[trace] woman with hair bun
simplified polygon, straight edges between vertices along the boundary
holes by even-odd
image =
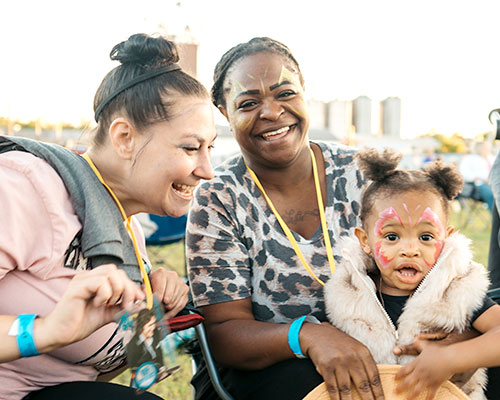
[[[360,168],[370,183],[363,193],[361,204],[361,225],[354,229],[355,238],[346,236],[338,245],[342,248],[343,260],[337,264],[337,271],[324,287],[326,310],[331,323],[367,346],[378,364],[407,364],[397,375],[399,392],[407,391],[404,398],[415,399],[422,392],[428,391],[426,399],[432,399],[441,384],[453,375],[483,367],[498,365],[500,352],[492,342],[498,339],[500,327],[500,308],[486,294],[489,282],[484,267],[473,261],[469,240],[459,233],[454,233],[454,227],[448,224],[449,204],[462,189],[463,180],[456,166],[436,161],[427,164],[423,170],[409,170],[397,169],[402,154],[389,150],[364,149],[356,154]],[[487,333],[481,337],[447,346],[425,338],[425,334],[413,342],[422,333],[463,331],[472,327],[480,332]],[[461,387],[471,400],[485,399],[483,392],[486,382],[485,369],[480,369]],[[416,357],[402,353],[400,346],[414,345],[421,353]]]
[[[210,151],[216,136],[210,99],[206,89],[195,79],[182,71],[178,64],[179,58],[175,44],[161,37],[137,34],[112,48],[111,59],[121,63],[105,76],[95,96],[94,107],[97,126],[91,149],[82,157],[59,146],[19,138],[3,137],[0,141],[0,217],[3,233],[0,237],[0,398],[5,399],[89,399],[148,399],[157,397],[149,393],[138,395],[130,388],[96,381],[99,375],[117,370],[126,364],[124,345],[113,319],[116,314],[135,301],[144,299],[151,307],[153,294],[164,303],[167,318],[174,316],[184,307],[188,299],[188,287],[175,273],[161,268],[151,272],[141,228],[133,216],[141,212],[163,215],[180,216],[187,213],[196,185],[213,176]]]

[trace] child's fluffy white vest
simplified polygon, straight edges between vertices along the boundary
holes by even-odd
[[[336,271],[324,287],[325,303],[328,318],[333,325],[355,338],[367,346],[376,362],[380,364],[405,364],[413,360],[413,356],[395,356],[392,351],[396,344],[406,345],[411,343],[416,335],[422,332],[441,330],[450,332],[454,330],[461,331],[468,327],[472,313],[481,306],[489,284],[484,267],[472,261],[469,239],[455,232],[446,239],[441,255],[437,263],[415,293],[409,299],[399,319],[397,335],[376,296],[376,286],[367,273],[377,270],[373,259],[363,252],[357,239],[346,238],[336,244],[342,248],[343,261],[337,265]],[[485,399],[482,388],[486,385],[486,371],[482,369],[477,371],[462,389],[470,398],[476,400]]]

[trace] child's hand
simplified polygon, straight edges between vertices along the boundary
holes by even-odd
[[[480,334],[476,330],[472,329],[468,329],[460,333],[454,331],[452,332],[447,332],[443,330],[439,331],[431,332],[423,332],[416,336],[414,340],[411,344],[407,345],[399,345],[394,348],[393,352],[397,355],[418,355],[421,350],[417,347],[415,345],[418,341],[425,340],[439,341],[440,344],[446,345],[455,343],[471,339],[476,337]]]
[[[445,340],[449,340],[450,334],[444,331],[437,331],[435,332],[424,332],[415,337],[412,343],[408,345],[398,345],[394,347],[393,353],[398,356],[403,355],[413,355],[418,356],[423,348],[420,342],[427,341],[439,341],[446,344]]]
[[[431,341],[416,339],[413,344],[418,350],[420,354],[414,361],[402,367],[395,377],[397,382],[396,387],[396,393],[405,393],[408,400],[415,399],[422,392],[427,392],[426,400],[432,400],[441,384],[450,378],[454,372],[451,368],[453,362],[449,357],[448,347],[438,343]]]

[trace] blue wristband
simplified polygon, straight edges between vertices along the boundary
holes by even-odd
[[[303,316],[293,321],[290,326],[288,332],[288,343],[290,348],[297,358],[307,358],[302,352],[300,345],[299,338],[299,333],[302,326],[307,316]]]
[[[18,333],[16,337],[19,350],[22,357],[29,357],[39,355],[34,342],[33,335],[34,321],[37,316],[36,314],[20,314],[17,319],[19,323],[19,328]]]

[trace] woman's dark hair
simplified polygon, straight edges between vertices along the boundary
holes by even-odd
[[[233,65],[239,60],[247,56],[262,52],[266,52],[281,55],[290,60],[297,70],[302,86],[304,86],[304,80],[297,61],[287,46],[275,40],[268,37],[256,37],[247,42],[241,43],[228,50],[221,58],[214,69],[214,74],[213,78],[214,82],[211,90],[212,100],[216,107],[221,106],[226,108],[225,93],[228,88],[224,88],[224,82],[228,72]]]
[[[427,164],[423,170],[396,169],[402,157],[401,153],[386,148],[381,152],[372,148],[367,148],[359,151],[356,155],[359,167],[366,178],[372,181],[362,194],[360,219],[364,225],[376,199],[410,191],[430,191],[436,193],[440,198],[447,217],[448,215],[449,201],[453,200],[461,190],[464,183],[463,178],[454,164],[446,164],[439,160]]]
[[[134,34],[125,41],[114,46],[110,54],[110,58],[121,63],[106,75],[97,90],[94,99],[94,111],[100,109],[97,118],[98,125],[94,138],[94,144],[99,145],[104,143],[110,123],[117,112],[124,113],[129,120],[136,128],[141,129],[156,122],[168,120],[171,116],[171,108],[173,102],[164,99],[177,94],[198,97],[209,97],[206,88],[196,79],[179,69],[157,75],[134,85],[120,93],[107,102],[105,100],[117,90],[137,78],[147,73],[151,73],[156,69],[167,67],[180,61],[176,44],[162,37],[155,37],[144,34]],[[104,101],[105,106],[100,105]]]

